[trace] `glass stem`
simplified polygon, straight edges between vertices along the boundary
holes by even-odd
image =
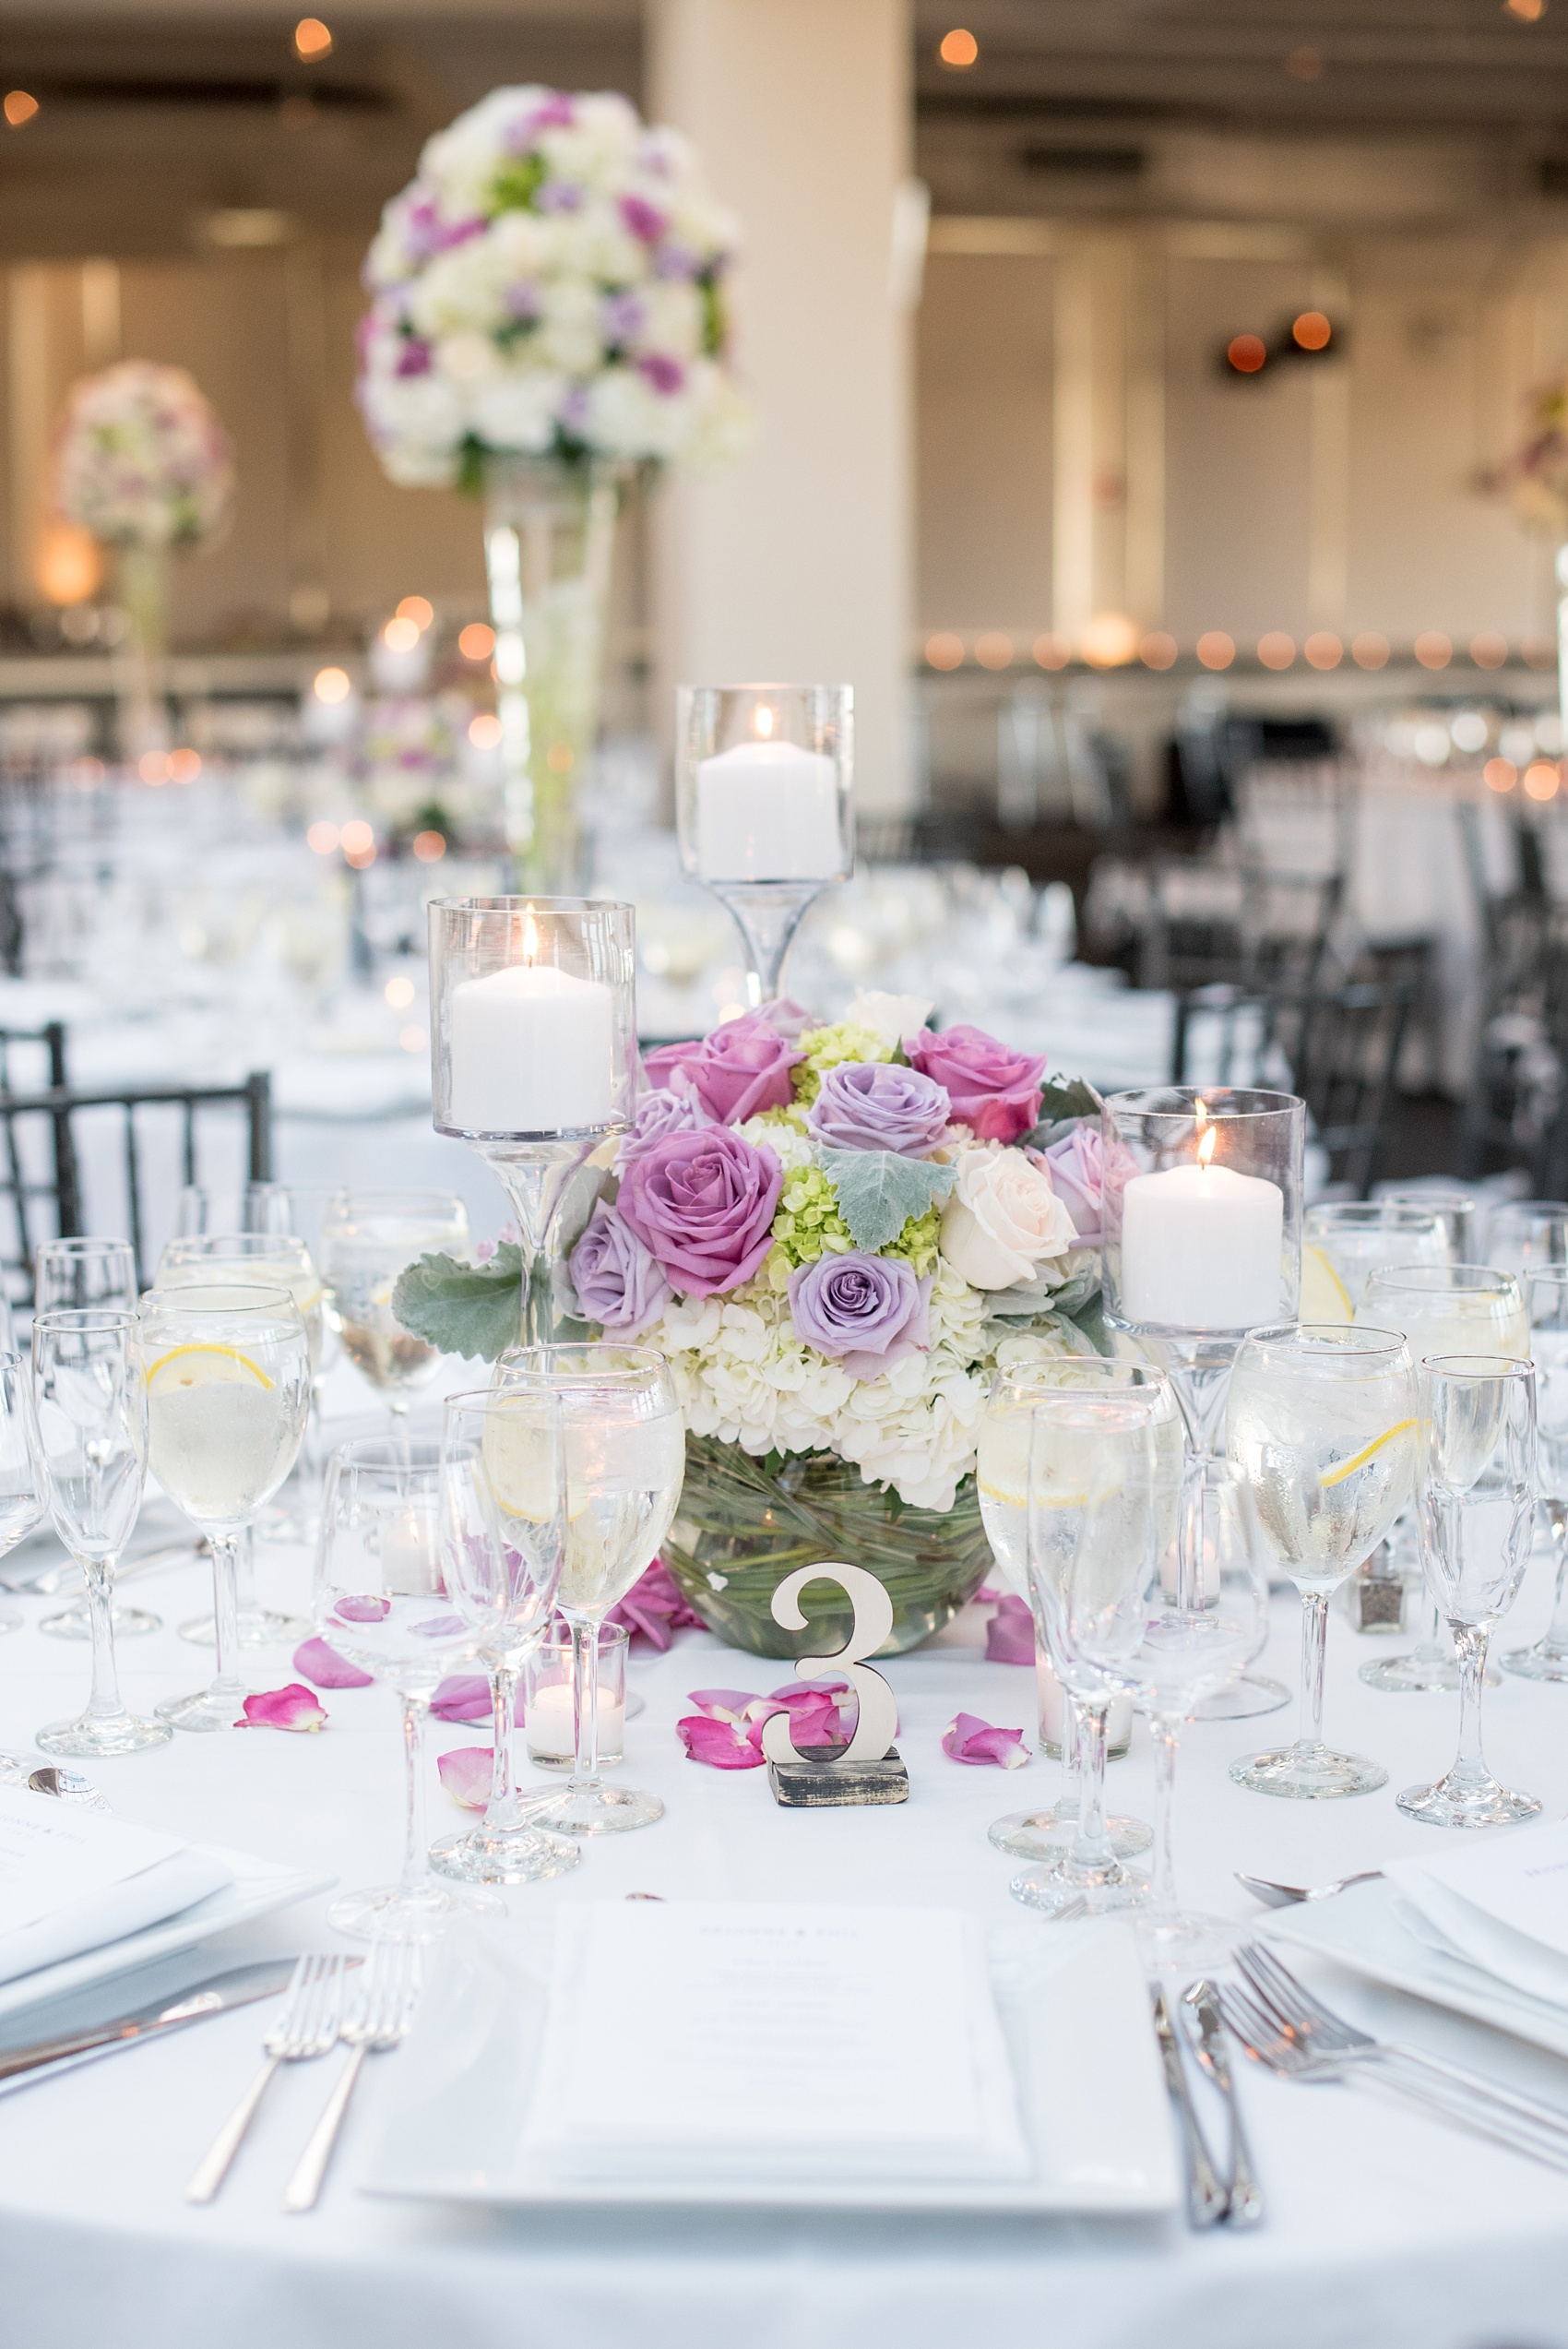
[[[254,1527],[245,1527],[239,1536],[237,1545],[236,1608],[239,1616],[257,1613],[257,1601]]]
[[[1449,1623],[1460,1665],[1460,1715],[1458,1749],[1450,1777],[1474,1785],[1489,1779],[1481,1738],[1481,1709],[1490,1631],[1485,1628]]]
[[[1150,1719],[1156,1762],[1156,1791],[1154,1854],[1152,1869],[1152,1908],[1155,1914],[1168,1918],[1176,1916],[1178,1910],[1173,1855],[1173,1795],[1179,1724],[1158,1716]]]
[[[1419,1656],[1434,1664],[1452,1664],[1455,1651],[1451,1641],[1444,1634],[1443,1620],[1436,1602],[1428,1594],[1423,1605],[1422,1628],[1416,1651]]]
[[[483,1824],[493,1829],[511,1824],[514,1803],[512,1743],[518,1673],[515,1667],[497,1663],[491,1672],[493,1747],[492,1785]]]
[[[238,1541],[234,1535],[210,1535],[214,1584],[215,1672],[212,1691],[235,1694],[236,1700],[242,1699],[245,1690],[233,1666],[238,1646],[237,1617]]]
[[[427,1872],[423,1754],[423,1738],[428,1708],[424,1700],[400,1693],[402,1738],[405,1771],[405,1848],[398,1890],[410,1890],[421,1885]]]
[[[570,1619],[573,1640],[573,1674],[575,1758],[570,1785],[576,1792],[598,1784],[598,1622],[574,1615]]]
[[[1545,1502],[1556,1561],[1555,1596],[1550,1622],[1539,1646],[1550,1655],[1560,1656],[1568,1655],[1568,1502],[1550,1498]]]
[[[1080,1747],[1083,1731],[1083,1723],[1079,1706],[1063,1687],[1061,1742],[1061,1758],[1064,1774],[1063,1803],[1075,1804],[1082,1816],[1082,1771]]]
[[[92,1663],[91,1693],[86,1717],[95,1722],[121,1717],[125,1710],[118,1686],[113,1624],[113,1559],[78,1560],[84,1573],[91,1641]]]
[[[1301,1683],[1298,1752],[1304,1756],[1317,1753],[1323,1747],[1323,1711],[1328,1605],[1326,1593],[1305,1592],[1301,1592]]]
[[[1101,1870],[1115,1862],[1106,1833],[1104,1806],[1108,1701],[1076,1703],[1077,1729],[1076,1744],[1078,1795],[1077,1826],[1072,1848],[1072,1859],[1076,1867]],[[1064,1750],[1067,1723],[1064,1716]]]

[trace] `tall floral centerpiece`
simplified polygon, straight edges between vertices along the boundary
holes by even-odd
[[[373,304],[361,330],[361,412],[390,479],[404,485],[463,486],[481,494],[505,780],[505,820],[520,888],[569,894],[579,885],[576,782],[595,743],[613,525],[622,486],[635,469],[715,461],[732,446],[746,412],[726,364],[725,275],[736,249],[736,224],[708,196],[695,152],[677,132],[645,125],[625,98],[527,87],[497,89],[425,145],[416,179],[388,205],[365,268]]]
[[[57,509],[113,552],[118,594],[129,626],[121,702],[121,750],[129,758],[165,745],[167,727],[163,669],[167,635],[167,571],[171,554],[202,547],[220,536],[231,518],[235,487],[232,445],[215,411],[186,370],[144,361],[127,361],[78,382],[72,390],[57,442],[53,491]]]
[[[1526,433],[1502,466],[1483,477],[1486,487],[1505,492],[1525,527],[1553,541],[1561,716],[1564,744],[1568,747],[1568,376],[1562,376],[1537,388],[1527,395]]]
[[[786,1001],[727,1022],[704,1041],[661,1048],[646,1057],[651,1081],[567,1262],[568,1308],[608,1336],[661,1348],[671,1362],[687,1427],[687,1469],[680,1512],[662,1555],[688,1603],[729,1642],[774,1655],[832,1644],[814,1604],[809,1631],[792,1638],[772,1620],[772,1592],[796,1567],[830,1557],[867,1564],[890,1590],[898,1648],[932,1636],[972,1596],[992,1566],[974,1477],[980,1418],[994,1370],[1043,1353],[1093,1351],[1099,1342],[1101,1158],[1098,1097],[1086,1085],[1046,1082],[1043,1058],[1015,1052],[972,1026],[934,1032],[919,1000],[866,994],[841,1023],[818,1027]],[[515,1265],[499,1261],[486,1268],[416,1267],[398,1290],[398,1318],[439,1344],[494,1354],[499,1330],[516,1331]]]

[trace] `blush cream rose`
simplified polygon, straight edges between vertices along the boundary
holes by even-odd
[[[1063,1257],[1079,1244],[1074,1222],[1036,1156],[994,1142],[967,1146],[957,1154],[957,1180],[941,1216],[941,1253],[963,1279],[980,1291],[1001,1291],[1029,1279],[1046,1259]]]

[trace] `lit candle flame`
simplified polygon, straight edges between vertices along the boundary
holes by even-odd
[[[540,937],[531,902],[526,909],[522,939],[522,959],[525,964],[533,965],[539,960]]]
[[[1198,1142],[1196,1155],[1200,1166],[1206,1168],[1212,1158],[1217,1137],[1217,1127],[1210,1124],[1203,1133]]]
[[[755,733],[759,738],[766,739],[771,736],[776,722],[774,710],[763,705],[755,709],[754,721]]]

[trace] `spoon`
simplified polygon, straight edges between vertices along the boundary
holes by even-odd
[[[1362,1871],[1318,1887],[1301,1887],[1275,1881],[1238,1871],[1235,1878],[1254,1899],[1270,1907],[1287,1907],[1296,1903],[1320,1901],[1335,1896],[1352,1885],[1382,1878],[1383,1870]]]
[[[73,1770],[53,1765],[44,1765],[31,1771],[27,1778],[28,1788],[43,1795],[52,1795],[68,1803],[106,1812],[111,1808],[107,1801],[88,1778]]]

